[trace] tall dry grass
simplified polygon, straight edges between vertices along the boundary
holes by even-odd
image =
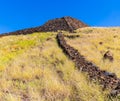
[[[108,99],[106,96],[107,92],[102,90],[99,85],[95,84],[88,80],[87,75],[77,70],[73,62],[63,53],[61,49],[58,45],[56,39],[56,33],[35,33],[30,35],[12,36],[5,37],[1,39],[0,40],[1,45],[0,43],[1,51],[4,53],[0,55],[8,59],[8,57],[10,53],[13,57],[7,60],[9,61],[2,62],[4,61],[0,60],[1,65],[4,66],[4,69],[1,69],[0,76],[0,101],[22,101],[26,100],[31,101],[107,101]],[[4,50],[4,45],[2,44],[8,45],[5,47],[7,47],[6,51],[2,51]],[[16,55],[14,55],[14,51],[11,50],[15,47],[15,51]],[[6,43],[2,43],[3,40]],[[69,40],[69,42],[71,41],[73,40]],[[76,40],[79,42],[77,39]],[[9,54],[7,55],[4,54]]]

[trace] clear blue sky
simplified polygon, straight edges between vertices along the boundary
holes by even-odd
[[[88,24],[92,26],[120,26],[120,0],[0,0],[0,33],[1,33],[18,30],[19,29],[33,27],[38,26],[50,19],[57,18],[65,16],[71,16],[83,21]]]

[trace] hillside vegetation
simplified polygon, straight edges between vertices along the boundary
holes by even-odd
[[[120,28],[85,28],[81,29],[78,29],[77,31],[77,35],[78,33],[79,37],[74,39],[68,39],[67,37],[67,40],[68,44],[69,44],[75,48],[78,49],[78,50],[82,55],[86,57],[87,60],[91,61],[101,68],[102,70],[106,70],[110,72],[116,73],[119,78],[120,76],[120,61],[119,63],[120,59]],[[114,58],[113,62],[106,59],[105,61],[103,58],[104,55],[107,51],[109,51],[113,54],[113,58]]]
[[[28,35],[14,35],[2,37],[0,39],[0,83],[0,101],[111,101],[119,101],[119,97],[111,99],[107,97],[108,91],[103,91],[99,84],[89,81],[87,74],[81,72],[76,68],[74,63],[66,56],[58,45],[56,38],[57,33],[53,32],[48,32],[44,33],[35,33]],[[93,62],[101,68],[101,69],[116,73],[120,78],[119,64],[119,60],[120,38],[119,31],[120,33],[120,28],[81,28],[83,29],[78,29],[76,34],[71,35],[77,35],[80,37],[70,38],[66,37],[68,44],[79,50],[80,53],[86,57],[86,59]],[[114,55],[114,60],[112,63],[108,60],[103,61],[103,54],[109,49]],[[67,32],[62,32],[67,36],[72,36]],[[102,46],[98,42],[103,42]]]

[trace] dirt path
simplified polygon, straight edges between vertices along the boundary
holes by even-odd
[[[119,94],[120,94],[120,79],[118,78],[117,78],[116,74],[101,70],[94,64],[86,60],[85,59],[78,51],[79,50],[74,49],[74,48],[67,44],[64,38],[64,35],[62,33],[58,33],[57,38],[58,43],[61,48],[62,48],[64,53],[66,53],[69,57],[69,58],[75,62],[76,66],[80,71],[87,72],[89,76],[90,80],[99,81],[100,85],[102,85],[103,89],[111,89],[110,96],[115,96]]]

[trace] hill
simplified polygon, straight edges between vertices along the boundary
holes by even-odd
[[[12,32],[6,33],[4,33],[1,35],[0,36],[13,35],[22,35],[31,34],[35,32],[56,32],[60,30],[72,32],[77,29],[79,28],[88,27],[88,25],[79,20],[76,19],[68,16],[65,17],[59,18],[58,18],[51,20],[50,20],[44,24],[44,25],[32,28],[28,28]]]
[[[73,62],[66,56],[58,45],[56,38],[57,32],[38,32],[40,33],[35,33],[27,35],[20,35],[16,36],[16,35],[7,36],[0,38],[0,49],[1,47],[0,54],[0,67],[1,73],[0,82],[1,80],[0,89],[0,100],[3,101],[58,101],[56,100],[63,101],[104,101],[111,100],[107,96],[109,90],[103,91],[100,85],[89,80],[87,74],[82,72],[78,71]],[[68,32],[64,32],[65,38],[69,44],[79,50],[80,53],[85,56],[88,60],[93,62],[97,65],[101,67],[101,69],[116,73],[119,77],[120,73],[119,72],[119,37],[120,37],[119,33],[120,29],[118,28],[81,28],[83,29],[78,29],[76,34],[69,34]],[[108,50],[108,46],[110,47],[109,49],[114,55],[114,60],[112,63],[108,60],[103,61],[102,58],[103,54]],[[112,98],[112,101],[117,100],[117,98]],[[100,45],[99,42],[103,42],[103,45]],[[77,36],[78,37],[69,37],[72,36]]]
[[[40,27],[26,29],[8,33],[2,34],[0,38],[0,83],[0,101],[119,101],[119,80],[120,76],[119,67],[119,51],[120,37],[119,32],[120,34],[120,28],[91,28],[87,25],[77,20],[70,17],[64,17],[57,19],[48,21],[47,23]],[[102,76],[98,76],[97,81],[95,78],[96,76],[91,79],[90,75],[91,76],[96,75],[95,72],[91,72],[92,67],[97,70],[97,65],[100,70],[99,70]],[[61,37],[61,42],[58,41],[58,33],[62,30],[64,38]],[[109,50],[112,59],[106,58],[104,56]],[[118,95],[114,97],[109,95],[110,93]],[[86,62],[90,66],[84,66]],[[106,85],[111,87],[102,87]],[[60,43],[64,45],[60,47]],[[76,62],[76,58],[80,60]],[[67,51],[63,48],[66,47]],[[74,31],[76,33],[70,33]],[[105,80],[107,76],[108,80]],[[104,80],[102,82],[98,80]]]

